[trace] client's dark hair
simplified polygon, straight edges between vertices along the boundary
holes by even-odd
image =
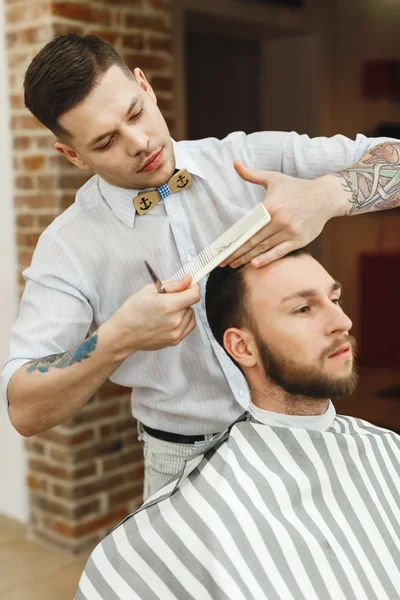
[[[244,275],[244,266],[234,269],[228,266],[223,268],[217,267],[210,274],[206,286],[206,293],[205,298],[207,318],[212,332],[218,343],[223,347],[223,339],[225,331],[231,327],[244,328],[248,328],[254,331],[255,325],[252,320],[252,315],[248,312],[246,304],[247,292],[247,288]],[[283,258],[295,257],[301,255],[310,254],[309,248],[306,247],[292,251]],[[240,368],[240,366],[232,359],[235,364]]]
[[[113,46],[107,41],[95,35],[80,36],[73,34],[67,34],[58,37],[49,42],[34,58],[27,69],[24,82],[25,97],[25,104],[35,117],[58,137],[68,137],[68,132],[57,123],[60,116],[77,105],[88,96],[103,74],[113,65],[119,66],[128,76],[132,76],[131,71]]]

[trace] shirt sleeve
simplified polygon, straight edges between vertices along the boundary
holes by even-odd
[[[342,135],[336,135],[330,138],[324,137],[311,138],[307,135],[293,132],[257,132],[246,136],[242,139],[244,146],[244,156],[247,161],[246,165],[256,169],[271,171],[276,171],[293,176],[307,179],[311,179],[335,172],[351,165],[356,162],[373,147],[379,144],[390,141],[400,141],[387,138],[369,138],[359,133],[354,141]]]
[[[26,283],[20,306],[18,319],[11,330],[9,356],[4,366],[1,376],[1,386],[4,399],[7,403],[7,387],[10,379],[17,369],[30,360],[66,351],[78,344],[85,338],[92,323],[93,315],[87,294],[88,283],[85,278],[77,256],[60,240],[45,232],[40,238],[32,259],[31,266],[23,273]]]

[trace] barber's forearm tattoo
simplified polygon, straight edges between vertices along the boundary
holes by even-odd
[[[400,143],[386,142],[373,148],[355,164],[334,174],[344,180],[343,185],[344,190],[350,194],[348,199],[350,206],[346,213],[348,215],[360,213],[391,209],[400,206]]]
[[[97,345],[98,338],[98,334],[93,334],[78,346],[77,347],[66,352],[47,356],[27,363],[27,372],[30,373],[37,371],[44,373],[48,372],[50,368],[54,368],[63,369],[75,363],[79,363],[90,357]]]

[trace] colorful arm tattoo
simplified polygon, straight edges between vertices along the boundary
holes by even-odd
[[[386,142],[373,148],[355,164],[334,174],[344,180],[343,185],[344,190],[350,194],[348,199],[350,206],[346,214],[360,213],[391,209],[400,206],[400,143]]]
[[[30,373],[37,371],[44,373],[48,372],[50,368],[54,368],[63,369],[75,363],[79,363],[90,357],[97,345],[98,338],[98,334],[94,334],[75,348],[66,352],[47,356],[27,363],[27,372]]]

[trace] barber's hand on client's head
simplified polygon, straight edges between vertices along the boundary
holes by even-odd
[[[260,267],[281,258],[293,250],[306,246],[319,235],[327,221],[335,215],[331,194],[325,178],[321,177],[313,180],[307,180],[296,178],[276,172],[261,171],[249,168],[238,162],[234,162],[235,169],[244,180],[261,185],[268,191],[264,204],[271,217],[271,221],[261,230],[219,266],[230,266],[235,268],[251,261],[254,267]]]

